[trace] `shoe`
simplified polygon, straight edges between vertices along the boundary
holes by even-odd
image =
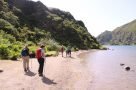
[[[43,74],[39,74],[40,77],[43,77]]]
[[[27,72],[27,69],[24,69],[24,72]]]
[[[27,71],[29,71],[29,68],[27,68]]]

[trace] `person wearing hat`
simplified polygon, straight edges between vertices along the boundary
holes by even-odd
[[[41,45],[40,48],[39,47],[36,51],[36,57],[38,61],[39,65],[39,69],[38,70],[39,76],[43,76],[43,70],[45,58],[44,49],[45,46],[43,45]]]

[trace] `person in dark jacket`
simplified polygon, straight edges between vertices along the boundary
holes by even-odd
[[[25,72],[27,72],[29,69],[29,49],[27,45],[22,49],[21,54],[23,62],[23,67]]]

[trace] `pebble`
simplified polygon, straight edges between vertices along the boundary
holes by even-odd
[[[121,63],[120,66],[124,66],[126,64]]]
[[[126,66],[125,69],[127,71],[131,70],[130,69],[130,67]]]

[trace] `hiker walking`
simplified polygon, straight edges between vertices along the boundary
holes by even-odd
[[[63,56],[64,48],[62,44],[61,48],[61,52],[63,58]]]
[[[71,47],[69,45],[66,50],[66,58],[67,56],[71,57]]]
[[[44,49],[45,46],[43,45],[41,45],[40,48],[39,47],[36,51],[36,57],[38,61],[39,65],[39,69],[38,70],[39,76],[43,76],[43,70],[45,58]]]
[[[21,54],[23,62],[23,67],[25,72],[27,72],[29,69],[29,49],[27,45],[22,49]]]

